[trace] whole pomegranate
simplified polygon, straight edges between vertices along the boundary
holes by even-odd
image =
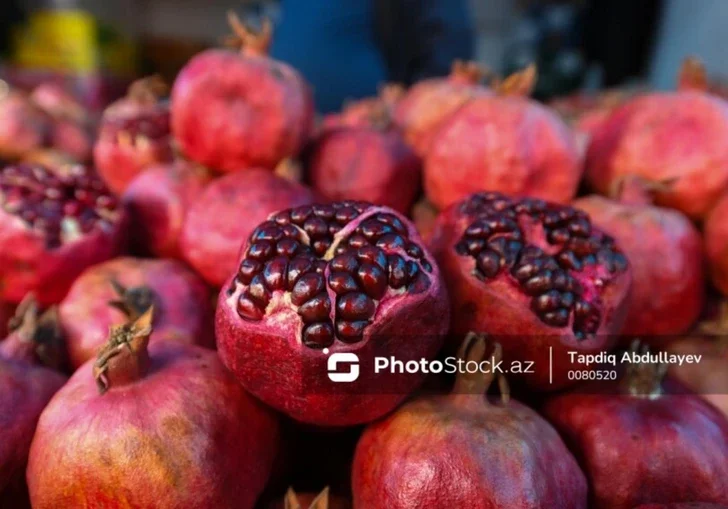
[[[31,102],[28,97],[20,92],[10,89],[6,83],[0,80],[0,159],[13,160],[21,157],[27,153],[40,148],[45,145],[51,131],[51,119],[40,109]]]
[[[242,244],[259,223],[278,210],[309,204],[314,201],[314,195],[307,187],[278,176],[268,170],[257,168],[231,173],[211,182],[193,203],[186,214],[181,233],[180,248],[185,259],[209,284],[219,288],[235,269]]]
[[[394,109],[405,93],[405,89],[400,84],[387,84],[382,86],[377,96],[349,102],[344,107],[341,112],[327,114],[323,117],[321,125],[323,130],[338,127],[365,127],[378,124],[383,119],[388,119],[392,117]]]
[[[431,143],[425,159],[424,172],[424,185],[427,196],[436,207],[443,209],[475,192],[486,190],[541,198],[559,203],[569,203],[575,194],[582,173],[579,154],[571,132],[559,117],[544,106],[523,96],[530,88],[535,78],[535,68],[529,68],[521,74],[507,79],[500,88],[500,95],[480,97],[469,101],[444,121]]]
[[[223,507],[252,508],[268,479],[278,447],[278,425],[275,416],[247,394],[223,366],[214,352],[192,345],[163,341],[148,343],[152,320],[152,307],[134,322],[112,327],[108,341],[97,357],[80,368],[56,395],[41,415],[31,448],[26,474],[33,508],[87,507]]]
[[[375,126],[343,127],[326,130],[313,144],[307,158],[308,176],[312,186],[321,196],[331,201],[348,200],[362,200],[390,207],[404,214],[408,213],[420,189],[420,160],[404,141],[396,130],[389,128],[386,119],[383,124]]]
[[[720,313],[716,320],[702,322],[695,331],[670,343],[666,349],[668,353],[679,355],[702,355],[699,363],[685,363],[681,365],[670,365],[669,374],[691,390],[713,404],[717,408],[728,418],[728,341],[728,301],[721,305]]]
[[[500,377],[501,401],[489,398],[485,394],[495,375],[487,370],[460,371],[452,394],[423,397],[411,401],[387,418],[368,427],[357,446],[353,464],[352,483],[354,507],[370,509],[393,509],[419,507],[443,507],[485,509],[587,508],[587,484],[583,473],[555,430],[533,410],[509,398],[505,379]],[[460,359],[468,364],[493,366],[501,360],[499,344],[490,351],[483,336],[469,334],[461,350]]]
[[[313,127],[313,99],[307,84],[296,70],[267,56],[272,34],[271,23],[265,22],[260,33],[255,33],[243,25],[237,17],[230,15],[230,22],[242,46],[241,52],[217,49],[209,50],[195,56],[180,72],[174,84],[172,94],[172,125],[174,134],[184,155],[212,169],[228,172],[254,167],[274,168],[282,159],[297,155],[308,139]]]
[[[636,175],[648,181],[671,183],[655,194],[657,204],[680,210],[693,219],[702,219],[728,185],[728,104],[724,100],[706,93],[704,70],[694,61],[688,61],[682,72],[680,87],[676,93],[652,93],[635,98],[618,108],[594,132],[588,150],[586,162],[586,178],[590,185],[600,193],[606,193],[619,179],[629,175]]]
[[[669,340],[665,336],[681,334],[689,330],[700,314],[704,301],[705,279],[703,267],[703,248],[700,233],[690,220],[680,212],[652,205],[648,190],[638,179],[627,178],[616,193],[616,201],[598,195],[594,195],[574,200],[573,206],[586,212],[597,227],[614,237],[629,259],[634,277],[634,282],[628,311],[622,333],[629,335],[639,335],[643,339],[655,344]]]
[[[590,482],[591,507],[598,509],[631,509],[643,503],[671,503],[697,501],[728,504],[728,420],[712,406],[696,395],[680,390],[662,379],[666,366],[653,362],[631,362],[627,364],[626,376],[621,380],[558,395],[547,401],[543,409],[546,417],[558,429],[581,463]],[[633,348],[627,355],[649,356],[649,350]]]
[[[27,299],[19,309],[13,324],[10,336],[0,342],[0,420],[3,438],[0,442],[0,505],[4,507],[24,507],[21,502],[27,498],[24,477],[29,452],[37,421],[43,409],[56,391],[65,383],[65,377],[41,364],[41,360],[50,359],[49,355],[62,340],[52,311],[40,315],[36,302]]]
[[[205,346],[213,346],[212,315],[208,290],[202,280],[182,263],[174,260],[149,260],[125,257],[115,259],[89,268],[75,281],[68,294],[59,307],[60,320],[67,337],[67,345],[72,366],[76,368],[95,356],[99,348],[104,344],[111,326],[139,316],[151,306],[155,306],[154,342],[160,339]]]
[[[393,210],[361,202],[338,202],[328,205],[304,206],[278,212],[255,228],[242,251],[238,270],[233,272],[220,293],[216,322],[217,349],[224,363],[253,395],[297,420],[317,425],[342,426],[372,421],[390,411],[420,383],[421,376],[389,370],[375,371],[374,356],[394,357],[403,362],[434,357],[441,345],[449,324],[449,308],[445,287],[432,257],[424,248],[412,224]],[[332,383],[325,374],[340,361],[359,363],[359,375],[346,384]]]
[[[711,211],[707,218],[704,228],[705,247],[710,268],[710,272],[713,284],[725,295],[728,295],[728,220],[728,192],[720,199],[715,207]]]
[[[296,493],[291,487],[287,492],[282,503],[275,503],[271,505],[271,509],[350,509],[351,505],[348,500],[341,497],[330,495],[328,487],[318,493]]]
[[[150,77],[139,80],[132,84],[126,97],[115,102],[104,111],[98,136],[93,152],[95,164],[100,174],[111,190],[120,195],[136,176],[150,166],[171,161],[173,157],[171,142],[169,103],[161,99],[167,92],[166,85],[157,77]]]
[[[180,239],[185,216],[195,199],[201,195],[210,177],[205,169],[182,160],[173,163],[157,166],[143,172],[132,181],[122,196],[122,200],[129,212],[131,220],[131,242],[135,252],[146,255],[152,255],[163,258],[182,258]]]
[[[8,166],[0,170],[0,300],[18,303],[28,292],[33,292],[42,304],[57,303],[63,298],[74,280],[85,268],[111,258],[120,253],[125,244],[127,220],[126,214],[98,177],[89,170],[81,166],[66,167],[63,173],[55,173],[41,166],[21,164]]]
[[[461,335],[471,330],[492,334],[502,343],[506,359],[533,362],[532,372],[522,375],[531,386],[540,390],[560,388],[569,383],[568,372],[574,368],[568,352],[597,353],[612,347],[626,315],[632,276],[627,259],[613,239],[593,226],[588,214],[568,206],[556,205],[532,198],[514,199],[498,193],[476,193],[467,199],[450,207],[439,216],[430,245],[447,283],[452,305],[452,332]]]
[[[437,132],[447,118],[472,99],[482,96],[491,95],[490,90],[482,84],[486,72],[473,62],[454,61],[449,77],[433,78],[421,81],[412,86],[394,108],[394,122],[404,133],[405,139],[421,158],[425,156]]]

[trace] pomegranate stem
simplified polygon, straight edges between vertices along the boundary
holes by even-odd
[[[457,356],[467,362],[475,362],[479,364],[483,361],[490,359],[491,363],[491,370],[487,372],[476,370],[470,373],[466,370],[458,374],[453,389],[453,395],[484,395],[495,380],[497,380],[501,396],[501,401],[505,404],[510,400],[510,390],[506,379],[501,373],[493,373],[492,367],[502,360],[502,346],[496,342],[492,343],[492,350],[489,354],[489,343],[485,334],[471,332],[466,335]]]
[[[622,381],[622,386],[626,393],[632,396],[653,399],[659,397],[662,393],[662,382],[669,367],[665,364],[639,363],[629,363]],[[648,344],[643,344],[638,340],[634,340],[629,348],[631,352],[642,354],[647,354],[650,350]]]

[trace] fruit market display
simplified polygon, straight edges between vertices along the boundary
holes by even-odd
[[[676,93],[630,92],[613,101],[585,103],[582,119],[594,114],[585,157],[576,143],[581,123],[567,124],[556,109],[527,98],[538,75],[534,67],[489,83],[476,63],[455,62],[449,76],[431,78],[411,86],[383,85],[379,95],[351,102],[335,114],[317,115],[310,88],[297,70],[268,56],[273,30],[265,21],[255,30],[231,15],[236,49],[210,49],[191,58],[168,89],[158,78],[143,78],[97,119],[57,84],[30,90],[0,90],[0,508],[405,509],[611,509],[728,508],[728,101],[710,93],[704,68],[693,58],[682,67]]]

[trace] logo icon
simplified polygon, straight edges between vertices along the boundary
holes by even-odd
[[[327,366],[328,376],[331,381],[339,383],[348,383],[353,382],[358,379],[360,372],[359,363],[359,359],[356,354],[349,352],[341,352],[331,354],[327,362]],[[348,366],[348,371],[339,371],[339,365]],[[326,355],[328,349],[324,349]]]

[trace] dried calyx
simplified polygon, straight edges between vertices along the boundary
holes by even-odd
[[[93,366],[93,375],[95,379],[100,393],[104,393],[110,388],[129,384],[143,377],[147,372],[150,360],[147,348],[150,334],[151,334],[154,309],[150,306],[146,312],[134,320],[124,324],[111,327],[108,341],[100,351]]]
[[[58,369],[62,367],[64,362],[63,348],[64,341],[57,314],[57,309],[52,307],[42,313],[33,295],[29,295],[19,304],[14,316],[8,323],[9,337],[0,344],[0,353],[3,357],[36,362],[51,368]]]
[[[258,227],[250,237],[238,272],[229,291],[231,296],[239,285],[245,286],[238,300],[238,314],[244,319],[257,321],[263,319],[269,306],[274,307],[280,299],[273,298],[275,291],[295,307],[303,322],[302,342],[312,348],[325,348],[338,339],[346,344],[361,341],[365,329],[375,314],[379,302],[391,291],[397,293],[422,293],[431,286],[430,273],[433,269],[422,248],[409,238],[408,229],[398,217],[388,211],[364,202],[345,201],[326,205],[305,206],[279,212]]]
[[[157,300],[155,293],[149,287],[141,286],[128,288],[124,286],[116,279],[111,279],[110,282],[116,294],[117,299],[108,302],[109,305],[121,311],[130,320],[136,320],[154,305]],[[158,306],[155,314],[159,313]]]
[[[119,214],[117,199],[109,192],[100,178],[82,166],[69,167],[57,174],[39,165],[22,164],[5,167],[0,173],[0,206],[4,212],[19,217],[28,226],[44,237],[49,248],[55,248],[95,229],[111,229]]]
[[[255,30],[241,20],[235,12],[229,11],[227,15],[228,22],[233,31],[232,35],[227,37],[224,42],[227,47],[240,48],[242,53],[253,55],[264,55],[268,54],[272,39],[273,31],[273,27],[271,21],[265,17],[262,21],[259,30]]]
[[[632,362],[627,364],[626,370],[621,381],[622,387],[624,392],[632,396],[654,399],[660,396],[663,392],[662,387],[662,383],[668,369],[668,365],[664,363],[639,362],[639,363]],[[643,344],[638,340],[634,340],[630,346],[630,351],[634,354],[643,355],[651,353],[648,344]]]
[[[497,381],[502,404],[507,404],[510,398],[510,391],[508,383],[504,375],[491,369],[486,372],[485,370],[463,371],[458,374],[452,393],[457,398],[462,398],[466,400],[471,396],[483,397],[494,382]],[[490,366],[496,366],[502,359],[502,346],[496,342],[490,342],[485,334],[470,332],[466,336],[458,352],[458,358],[463,360],[467,363],[473,362],[479,365],[485,361],[490,362]]]
[[[703,63],[696,57],[688,57],[683,62],[679,71],[677,87],[679,91],[685,91],[692,90],[704,92],[709,88],[708,78],[706,69]]]
[[[299,499],[293,488],[289,488],[284,499],[284,509],[329,509],[329,488],[327,487],[323,489],[309,505],[305,507],[299,502]]]
[[[497,93],[502,96],[528,97],[532,94],[535,87],[538,76],[537,68],[535,64],[530,64],[526,68],[507,77],[496,86]]]
[[[615,245],[614,239],[593,228],[587,214],[571,207],[551,204],[538,199],[512,199],[498,193],[478,193],[460,205],[460,213],[468,217],[469,225],[455,248],[459,255],[472,257],[475,262],[473,276],[486,282],[501,277],[507,277],[531,298],[530,308],[544,324],[554,327],[566,327],[570,324],[577,339],[585,339],[597,333],[601,319],[600,291],[617,275],[625,271],[628,265],[626,257]]]

